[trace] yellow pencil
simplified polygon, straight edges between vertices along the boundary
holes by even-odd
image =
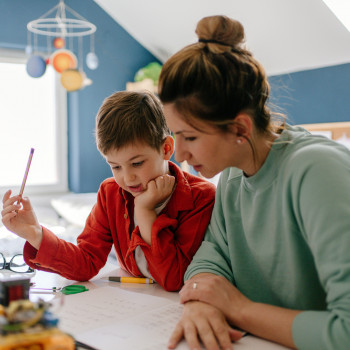
[[[119,282],[126,283],[136,283],[147,284],[151,284],[155,282],[153,280],[149,278],[131,277],[118,277],[110,276],[109,279],[109,281]]]

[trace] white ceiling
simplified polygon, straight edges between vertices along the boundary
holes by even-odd
[[[350,33],[339,21],[329,9],[322,0],[95,0],[105,11],[137,40],[162,62],[184,46],[197,40],[194,32],[198,20],[205,16],[211,15],[222,14],[239,20],[245,28],[246,36],[246,45],[260,62],[264,65],[269,75],[274,75],[346,63],[350,63]]]

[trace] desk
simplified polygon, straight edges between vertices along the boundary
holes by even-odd
[[[178,293],[164,291],[158,284],[132,284],[113,282],[108,282],[108,276],[128,276],[125,272],[114,265],[106,265],[95,278],[88,282],[80,283],[87,287],[90,291],[79,294],[64,296],[60,293],[47,293],[30,291],[30,300],[35,301],[41,298],[47,301],[52,301],[54,306],[64,299],[63,306],[56,312],[60,319],[60,329],[75,336],[77,340],[95,347],[99,350],[133,349],[144,350],[165,350],[170,335],[182,311],[182,307],[179,303],[179,297]],[[235,350],[248,350],[252,349],[267,350],[281,350],[286,348],[274,343],[270,342],[249,335],[233,345]],[[32,280],[37,288],[44,288],[61,287],[74,283],[55,274],[38,271]],[[189,348],[183,340],[176,350],[185,350]]]

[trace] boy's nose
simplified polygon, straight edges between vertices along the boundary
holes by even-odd
[[[132,181],[134,181],[136,177],[134,173],[132,172],[127,172],[127,174],[126,172],[124,176],[125,178],[125,182],[128,184],[132,184]]]

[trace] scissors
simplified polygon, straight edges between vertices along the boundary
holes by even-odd
[[[56,293],[57,292],[61,292],[66,295],[75,294],[83,292],[90,290],[89,289],[82,285],[69,285],[62,288],[52,287],[54,288],[30,288],[33,290],[45,290]]]
[[[62,293],[66,295],[75,294],[83,292],[90,290],[89,289],[82,285],[70,285],[63,287],[61,290]]]

